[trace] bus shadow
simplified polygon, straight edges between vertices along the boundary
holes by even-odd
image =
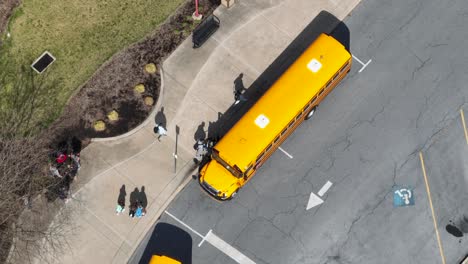
[[[187,232],[176,226],[162,222],[161,222],[156,225],[139,262],[141,264],[148,264],[150,261],[153,255],[167,256],[185,264],[192,264],[192,238]]]
[[[267,68],[252,84],[251,86],[247,88],[243,94],[247,100],[237,104],[233,104],[225,113],[218,113],[218,121],[209,123],[208,130],[208,137],[214,139],[222,138],[237,122],[257,101],[268,89],[287,69],[312,43],[322,32],[332,36],[343,44],[349,52],[350,44],[350,34],[349,30],[345,24],[327,11],[321,11],[304,29],[291,43]],[[280,105],[271,107],[284,107]]]

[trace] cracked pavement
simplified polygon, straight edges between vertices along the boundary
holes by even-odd
[[[361,65],[355,61],[351,73],[322,103],[313,119],[300,126],[281,146],[295,157],[291,160],[279,151],[273,154],[258,173],[240,192],[236,199],[223,203],[213,201],[200,189],[195,181],[190,183],[169,206],[169,211],[204,235],[211,229],[224,240],[258,263],[440,263],[439,252],[418,154],[421,150],[425,158],[435,211],[447,263],[455,263],[468,252],[468,241],[466,237],[458,239],[444,231],[450,220],[456,222],[468,213],[468,152],[458,109],[468,109],[466,84],[468,80],[466,48],[468,37],[467,23],[468,1],[458,0],[442,3],[434,0],[396,1],[364,0],[344,21],[351,31],[351,50],[356,56],[373,61],[362,73],[357,73]],[[208,243],[198,248],[199,237],[193,236],[193,263],[236,263]],[[414,188],[416,205],[404,208],[393,208],[392,188],[397,185],[408,185]],[[310,192],[316,193],[327,180],[334,183],[325,196],[323,204],[308,211],[305,209]],[[173,219],[164,216],[159,221],[177,224]]]

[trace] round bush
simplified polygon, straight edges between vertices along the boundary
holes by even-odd
[[[134,87],[134,91],[140,94],[142,94],[145,90],[145,88],[143,84],[139,84]]]
[[[99,120],[95,122],[94,125],[94,129],[97,131],[104,131],[106,128],[105,122],[103,120]]]
[[[148,63],[150,64],[146,64],[145,67],[145,71],[148,73],[152,74],[156,73],[157,69],[156,65],[153,63]]]

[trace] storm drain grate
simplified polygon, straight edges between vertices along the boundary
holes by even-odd
[[[36,72],[40,74],[46,70],[56,59],[54,56],[47,51],[45,51],[42,55],[33,62],[31,66]]]

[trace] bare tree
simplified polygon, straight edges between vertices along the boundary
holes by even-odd
[[[69,230],[67,210],[62,210],[63,204],[59,202],[51,203],[45,198],[44,191],[57,184],[59,180],[49,175],[49,147],[51,143],[50,136],[46,133],[41,133],[47,125],[52,122],[59,111],[55,101],[50,98],[57,98],[58,88],[46,80],[46,75],[40,77],[25,66],[13,71],[14,64],[0,49],[0,263],[6,261],[20,263],[32,262],[32,256],[46,260],[46,256],[52,256],[59,253],[66,244],[64,240]]]

